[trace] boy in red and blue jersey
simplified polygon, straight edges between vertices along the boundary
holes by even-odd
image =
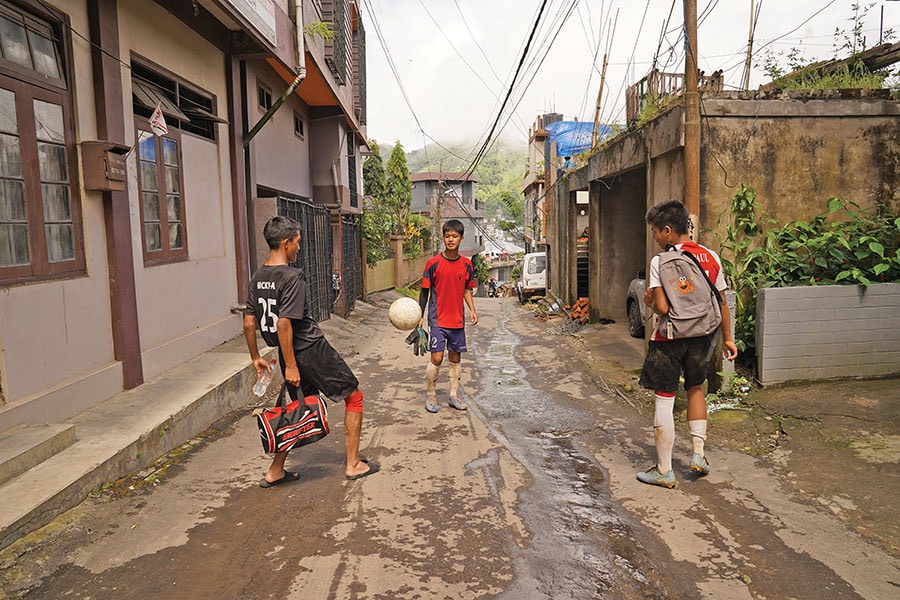
[[[442,228],[445,250],[427,262],[423,275],[419,303],[423,313],[422,324],[427,316],[430,333],[430,358],[425,374],[427,394],[426,411],[437,413],[436,385],[445,351],[447,351],[450,364],[449,368],[450,388],[449,405],[459,410],[467,410],[467,405],[458,398],[458,388],[461,375],[460,354],[466,350],[464,303],[468,306],[471,324],[476,325],[478,321],[471,290],[477,286],[473,264],[469,258],[459,255],[459,247],[463,239],[464,226],[459,220],[453,219],[446,222]]]

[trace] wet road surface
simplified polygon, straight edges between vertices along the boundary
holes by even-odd
[[[671,491],[636,483],[633,473],[652,463],[652,429],[647,420],[578,361],[585,351],[570,338],[546,336],[531,314],[512,299],[478,299],[479,326],[467,328],[470,352],[463,357],[462,387],[470,411],[455,411],[447,405],[446,363],[439,378],[439,413],[424,412],[424,357],[416,357],[385,318],[390,298],[376,305],[360,304],[348,321],[332,319],[323,328],[357,373],[366,396],[362,454],[381,463],[382,473],[353,482],[343,481],[343,407],[331,409],[332,436],[292,454],[287,467],[300,472],[302,481],[265,490],[256,484],[268,461],[261,453],[254,421],[246,410],[172,455],[160,469],[98,494],[39,532],[0,554],[1,588],[9,598],[198,598],[297,599],[502,598],[509,600],[683,598],[735,599],[828,598],[894,598],[900,579],[897,561],[849,533],[825,511],[812,509],[781,493],[772,475],[743,454],[716,452],[710,477],[696,480],[687,475],[686,432],[678,431],[675,465],[680,487]]]

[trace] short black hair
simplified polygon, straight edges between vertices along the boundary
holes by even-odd
[[[457,233],[462,237],[464,236],[464,226],[462,222],[456,219],[451,219],[444,223],[442,227],[442,235],[447,233],[449,231],[453,231]]]
[[[681,201],[674,199],[669,199],[658,203],[650,208],[647,212],[646,217],[646,223],[661,230],[667,225],[677,234],[682,235],[688,233],[690,225],[690,221],[689,214],[686,207]]]
[[[282,216],[274,216],[264,225],[263,234],[270,249],[277,249],[283,240],[288,239],[292,239],[300,233],[301,229],[300,224],[296,221],[290,218]]]

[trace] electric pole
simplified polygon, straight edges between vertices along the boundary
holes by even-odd
[[[700,160],[700,120],[698,80],[697,0],[684,0],[685,36],[686,57],[684,83],[685,87],[684,98],[684,203],[691,217],[694,228],[692,238],[696,241],[699,230]]]

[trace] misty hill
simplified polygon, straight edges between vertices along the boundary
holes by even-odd
[[[518,144],[499,139],[482,159],[475,172],[478,182],[476,193],[477,199],[483,203],[485,217],[503,216],[509,219],[510,213],[505,207],[512,198],[521,202],[522,196],[521,192],[524,175],[528,168],[528,157],[527,146],[524,141]],[[471,145],[457,144],[430,144],[423,148],[406,153],[410,173],[434,171],[455,172],[465,172],[477,153],[478,148],[474,141]],[[389,156],[390,149],[382,150],[383,156]]]

